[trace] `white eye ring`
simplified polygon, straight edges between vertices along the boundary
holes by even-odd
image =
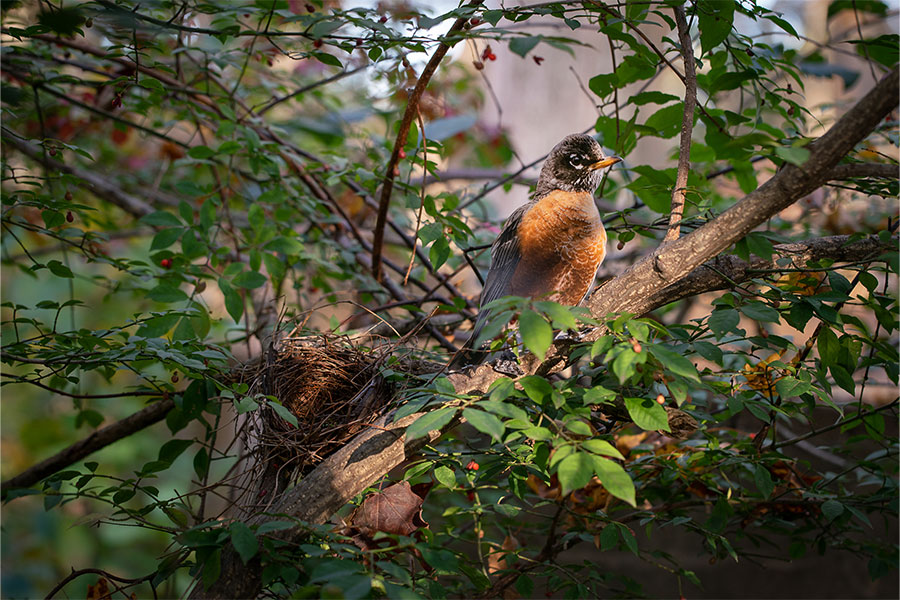
[[[578,155],[570,155],[569,159],[570,165],[577,169],[581,169],[583,165],[582,164],[582,158]]]

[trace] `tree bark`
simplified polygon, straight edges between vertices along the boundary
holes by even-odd
[[[810,156],[802,166],[786,165],[764,184],[743,198],[720,216],[686,236],[662,246],[605,286],[590,299],[589,307],[594,315],[601,318],[612,312],[642,313],[655,307],[647,299],[654,298],[661,304],[669,303],[678,280],[689,279],[679,293],[697,293],[699,282],[709,279],[708,269],[701,266],[769,218],[831,179],[837,163],[874,129],[898,103],[898,70],[887,75],[825,134],[809,145]],[[412,452],[439,437],[441,433],[434,431],[428,436],[404,445],[402,432],[421,414],[413,414],[391,425],[387,416],[380,423],[385,429],[370,429],[324,462],[294,488],[269,512],[288,514],[306,522],[323,523],[348,500],[404,460]],[[221,577],[208,591],[197,585],[191,598],[255,597],[261,588],[259,563],[242,564],[236,552],[229,546],[222,553],[223,567]],[[451,374],[448,378],[460,395],[484,389],[502,375],[487,364],[465,372]],[[539,372],[543,364],[532,356],[525,356],[521,365],[523,375]],[[842,244],[808,242],[809,248],[843,249]],[[294,528],[286,535],[303,537],[303,528]],[[865,245],[864,252],[873,251],[874,246]],[[720,285],[714,280],[709,280],[710,285]],[[736,262],[733,267],[737,271],[741,268]]]

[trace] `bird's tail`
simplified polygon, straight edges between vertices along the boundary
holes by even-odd
[[[473,331],[468,339],[454,356],[448,365],[448,369],[452,371],[457,371],[469,366],[476,366],[485,361],[490,353],[482,349],[484,344],[481,344],[479,348],[473,348],[473,345],[478,338],[486,322],[487,314],[481,314],[477,320]]]

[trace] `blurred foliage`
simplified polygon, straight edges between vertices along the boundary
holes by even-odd
[[[416,338],[363,338],[367,344],[399,343],[413,355],[443,362],[454,330],[475,306],[451,281],[468,265],[463,252],[495,236],[484,197],[497,186],[514,184],[508,133],[485,126],[476,117],[485,97],[477,75],[502,46],[539,68],[548,49],[573,52],[583,41],[520,28],[527,21],[595,30],[614,58],[615,71],[595,74],[586,84],[602,111],[593,128],[602,145],[626,160],[646,140],[674,153],[684,105],[679,96],[646,88],[671,66],[681,67],[671,6],[681,2],[555,2],[495,9],[471,2],[445,12],[397,1],[357,7],[329,0],[233,2],[93,1],[78,3],[3,3],[2,57],[3,479],[157,400],[175,400],[163,426],[117,442],[32,486],[5,493],[3,594],[41,596],[74,568],[98,568],[130,578],[139,595],[183,595],[193,579],[206,586],[219,577],[221,552],[230,544],[244,560],[261,557],[264,588],[276,597],[473,597],[503,580],[523,598],[544,589],[571,597],[640,594],[640,584],[594,563],[555,562],[560,552],[582,542],[604,552],[622,548],[672,576],[677,585],[698,577],[661,549],[638,545],[634,530],[673,527],[695,536],[712,561],[765,554],[796,559],[836,547],[866,558],[873,579],[897,567],[897,547],[885,532],[897,513],[896,396],[876,403],[863,396],[867,384],[897,384],[897,252],[887,252],[850,265],[823,260],[795,269],[789,260],[718,296],[702,318],[685,319],[691,298],[643,318],[615,315],[605,336],[574,351],[581,358],[568,378],[501,379],[482,397],[458,397],[447,380],[388,373],[414,381],[398,402],[400,416],[435,406],[407,432],[412,438],[447,424],[460,410],[469,428],[451,432],[406,471],[406,480],[437,482],[423,506],[430,527],[414,534],[376,533],[377,549],[363,548],[330,527],[311,526],[308,544],[287,548],[271,535],[289,520],[250,526],[227,515],[232,475],[242,449],[234,443],[235,414],[267,410],[292,420],[284,407],[230,380],[230,367],[258,355],[274,329],[359,335],[382,320],[419,322],[433,311],[462,318],[432,326]],[[821,125],[803,100],[805,78],[838,76],[850,87],[860,73],[827,61],[823,50],[801,51],[740,31],[735,18],[769,22],[790,39],[796,26],[757,2],[701,1],[684,5],[693,26],[701,102],[695,116],[685,231],[709,221],[784,162],[802,165]],[[740,258],[777,256],[773,245],[837,232],[890,241],[897,222],[897,179],[855,179],[828,190],[848,220],[775,218],[731,249]],[[631,199],[608,227],[621,247],[652,248],[665,228],[676,171],[633,162],[604,181],[603,196]],[[427,88],[403,150],[391,203],[383,283],[371,278],[371,228],[401,115],[427,55],[439,43],[471,47],[474,65],[445,61]],[[508,297],[485,333],[494,338],[516,317],[523,351],[544,355],[558,331],[599,324],[582,310]],[[449,162],[509,174],[483,187],[423,186],[419,177]],[[844,161],[896,163],[897,122],[888,119]],[[873,74],[897,67],[897,35],[848,40]],[[883,2],[834,0],[828,16],[884,17]],[[670,433],[666,408],[681,407],[701,424],[688,440]],[[793,451],[818,435],[840,432],[823,464]],[[66,586],[68,595],[87,594],[87,576]],[[461,33],[440,37],[456,18],[467,22]],[[658,47],[644,33],[661,25],[665,33]]]

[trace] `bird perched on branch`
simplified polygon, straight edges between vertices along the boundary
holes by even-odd
[[[491,314],[483,306],[501,297],[511,295],[552,300],[562,304],[577,305],[583,301],[592,285],[598,268],[605,256],[607,236],[593,197],[607,168],[620,161],[619,157],[605,157],[598,142],[588,135],[574,134],[566,137],[553,148],[542,167],[535,191],[529,202],[512,213],[492,247],[490,267],[481,296],[479,315],[470,338],[448,366],[453,369],[482,362],[489,353],[472,347]]]

